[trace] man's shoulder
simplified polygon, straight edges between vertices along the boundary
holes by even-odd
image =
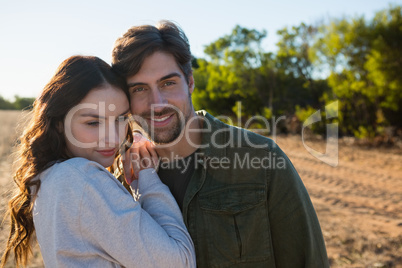
[[[205,142],[218,143],[217,145],[221,145],[225,144],[231,148],[246,148],[263,149],[271,151],[273,148],[277,147],[276,143],[271,139],[267,137],[243,128],[227,124],[214,117],[205,111],[199,111],[196,113],[204,118],[204,131],[203,135],[205,135]]]

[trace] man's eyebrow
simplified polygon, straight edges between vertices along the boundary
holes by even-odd
[[[177,77],[181,78],[181,74],[176,72],[172,72],[174,73],[171,73],[167,75],[164,76],[158,80],[157,81],[157,82],[161,82],[162,81],[173,77]]]
[[[173,72],[173,73],[168,74],[164,76],[157,80],[158,83],[162,81],[173,77],[177,77],[181,78],[182,76],[181,74],[177,72]],[[127,83],[127,85],[129,88],[134,87],[140,85],[146,85],[146,83],[142,82],[135,82],[133,83]]]
[[[145,85],[147,84],[142,82],[138,82],[136,83],[128,83],[127,85],[129,88],[134,87],[140,85]]]

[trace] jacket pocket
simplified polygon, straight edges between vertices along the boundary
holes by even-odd
[[[242,184],[240,185],[230,186],[199,195],[199,202],[202,212],[204,220],[204,235],[206,236],[209,265],[209,267],[226,267],[238,263],[253,262],[267,260],[271,254],[271,244],[269,223],[266,202],[266,194],[265,185],[255,184]]]

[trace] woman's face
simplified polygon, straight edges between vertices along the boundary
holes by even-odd
[[[114,160],[115,155],[125,138],[128,124],[129,103],[127,97],[122,90],[107,84],[90,91],[86,97],[76,106],[70,110],[65,119],[64,124],[64,129],[66,140],[67,153],[72,157],[82,157],[97,162],[103,166],[108,167],[112,165]]]

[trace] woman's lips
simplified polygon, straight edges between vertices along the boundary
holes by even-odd
[[[108,150],[97,150],[97,152],[106,157],[109,157],[115,155],[116,151],[116,149],[112,149]]]

